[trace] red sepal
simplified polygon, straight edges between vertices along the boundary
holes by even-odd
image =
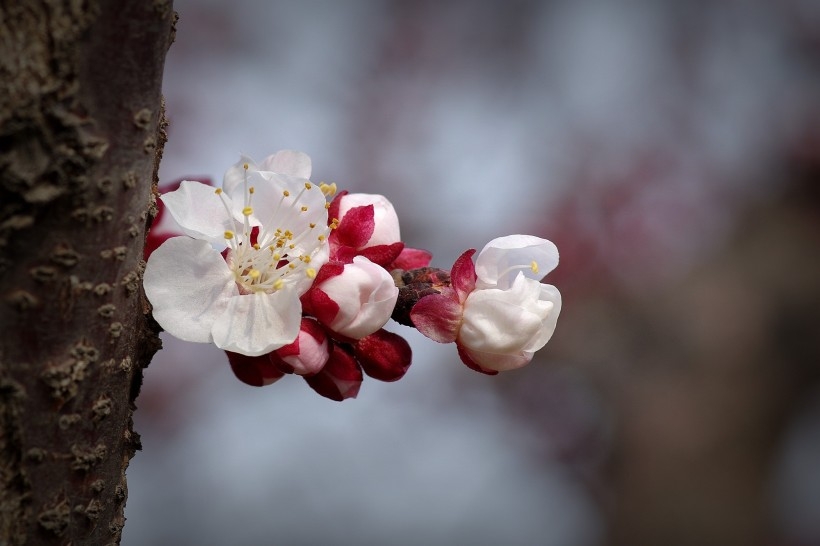
[[[427,337],[439,343],[450,343],[456,341],[461,325],[463,311],[462,306],[457,300],[455,292],[449,288],[444,288],[441,293],[426,295],[417,301],[410,312],[410,319],[418,331]]]
[[[365,373],[369,376],[382,381],[395,381],[404,376],[412,361],[412,353],[409,343],[400,335],[381,329],[376,332],[361,339],[354,346],[354,353]]]
[[[405,271],[427,267],[428,267],[433,255],[425,250],[405,247],[389,267],[389,269],[400,269]]]
[[[304,378],[308,385],[320,395],[335,401],[342,401],[348,398],[355,398],[359,391],[363,378],[362,370],[353,356],[340,345],[334,343],[328,361],[319,373]]]
[[[397,242],[387,245],[378,245],[366,248],[358,251],[357,254],[365,257],[374,263],[384,268],[388,268],[400,254],[404,247],[404,242]]]
[[[272,384],[285,375],[278,369],[267,355],[252,357],[228,351],[225,351],[229,361],[232,371],[239,380],[249,385],[259,387]]]
[[[450,276],[451,284],[456,293],[460,303],[464,303],[468,295],[474,290],[477,277],[472,257],[476,251],[473,249],[469,249],[462,254],[455,262],[452,268]]]

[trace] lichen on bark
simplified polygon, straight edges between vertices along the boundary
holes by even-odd
[[[143,372],[159,343],[141,288],[142,254],[166,127],[160,91],[164,58],[171,41],[175,17],[170,1],[122,2],[111,0],[40,0],[0,5],[0,333],[0,544],[118,543],[124,522],[125,470],[140,441],[130,422]]]

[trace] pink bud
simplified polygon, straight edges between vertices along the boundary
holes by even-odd
[[[356,398],[363,379],[362,371],[355,359],[347,350],[340,345],[334,343],[330,352],[330,356],[324,367],[316,374],[304,378],[308,385],[320,395],[335,401],[342,401],[348,398]]]
[[[280,370],[286,373],[294,373],[300,375],[311,375],[320,371],[329,358],[328,343],[327,335],[320,325],[313,319],[303,317],[301,323],[299,334],[293,342],[278,349],[271,354],[271,360],[275,362]]]
[[[352,340],[360,339],[380,329],[391,316],[398,296],[398,290],[392,277],[386,270],[362,256],[356,256],[351,263],[344,264],[341,268],[335,263],[328,264],[322,268],[336,268],[340,273],[320,280],[324,276],[321,270],[314,285],[303,300],[310,312],[332,331]]]
[[[369,238],[359,248],[372,247],[382,245],[389,245],[401,241],[400,233],[399,220],[392,203],[384,195],[375,194],[351,193],[342,196],[339,201],[337,217],[341,224],[349,211],[357,207],[368,207],[372,206],[373,230]]]
[[[237,378],[248,385],[259,387],[273,383],[285,375],[273,363],[269,357],[269,355],[265,355],[252,357],[229,351],[225,351],[229,361],[232,370]]]

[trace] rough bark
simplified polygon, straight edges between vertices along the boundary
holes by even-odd
[[[142,251],[153,204],[156,174],[166,134],[160,90],[165,55],[172,38],[175,15],[170,1],[46,0],[20,2],[0,0],[0,333],[0,544],[103,544],[120,542],[126,493],[125,470],[140,442],[130,421],[143,370],[159,343],[141,288]]]

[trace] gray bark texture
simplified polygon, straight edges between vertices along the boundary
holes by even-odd
[[[170,1],[64,0],[0,1],[0,544],[119,544],[127,491],[124,472],[140,441],[132,426],[132,414],[145,366],[160,345],[141,286],[145,234],[155,209],[154,194],[166,127],[160,91],[165,54],[173,38],[175,15]]]

